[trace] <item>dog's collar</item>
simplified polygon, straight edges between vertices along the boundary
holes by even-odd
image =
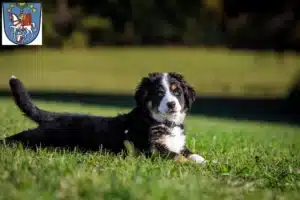
[[[180,127],[182,129],[184,129],[184,125],[182,124],[177,124],[174,122],[167,120],[165,120],[162,122],[157,121],[151,117],[146,118],[144,119],[147,123],[152,124],[154,122],[156,124],[163,124],[169,128]]]
[[[184,125],[182,124],[177,124],[174,122],[173,122],[166,120],[163,124],[169,128],[180,127],[178,128],[184,129]],[[125,137],[124,139],[128,141],[130,141],[130,138],[128,134],[129,130],[127,129],[125,129],[124,132],[124,137]]]
[[[170,128],[179,127],[182,129],[184,129],[184,125],[182,124],[177,124],[174,122],[172,122],[168,120],[167,120],[162,124],[164,124],[168,127]]]
[[[135,107],[135,112],[139,113],[138,114],[138,119],[142,119],[145,122],[150,125],[161,123],[170,128],[179,127],[182,129],[184,129],[184,125],[182,124],[177,124],[174,122],[168,120],[162,121],[164,122],[159,122],[154,119],[153,118],[149,112],[144,110],[139,107],[137,107],[136,109]],[[136,120],[136,118],[133,119]]]

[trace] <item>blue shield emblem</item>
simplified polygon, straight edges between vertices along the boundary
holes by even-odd
[[[41,32],[42,24],[41,25],[42,17],[42,12],[41,3],[21,3],[15,2],[17,3],[2,3],[2,30],[4,30],[5,35],[2,35],[2,45],[10,45],[7,43],[12,43],[16,45],[27,45],[31,44],[40,45],[42,44]]]

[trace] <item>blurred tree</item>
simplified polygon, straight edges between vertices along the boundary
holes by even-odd
[[[296,31],[296,27],[299,18],[296,13],[299,13],[299,2],[290,0],[284,1],[275,1],[270,4],[263,4],[257,0],[249,2],[247,0],[245,5],[241,5],[241,2],[234,0],[224,0],[224,30],[227,34],[228,38],[228,44],[230,44],[234,47],[250,48],[258,50],[259,49],[273,49],[281,55],[284,50],[292,48],[296,41],[292,40]]]
[[[55,29],[58,34],[64,37],[69,37],[72,33],[76,27],[77,21],[75,14],[71,12],[68,6],[68,1],[66,0],[56,0],[56,12],[53,19],[53,24]]]
[[[151,44],[181,44],[196,45],[203,44],[208,45],[223,44],[225,37],[227,45],[235,47],[258,48],[275,48],[279,52],[288,47],[300,45],[300,38],[296,36],[300,10],[299,2],[291,0],[278,0],[263,4],[258,0],[246,0],[242,1],[234,0],[145,0],[101,0],[93,2],[89,1],[77,0],[68,1],[66,0],[41,0],[43,7],[45,19],[44,24],[45,30],[44,35],[47,46],[53,43],[63,43],[56,41],[63,40],[68,40],[72,35],[75,30],[76,35],[85,34],[84,38],[87,38],[89,45],[117,44]],[[95,24],[90,26],[91,20]]]

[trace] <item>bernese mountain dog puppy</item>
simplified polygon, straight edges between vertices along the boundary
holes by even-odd
[[[8,137],[3,140],[6,143],[20,142],[30,147],[42,146],[47,147],[54,147],[77,148],[92,151],[97,151],[101,149],[113,153],[119,153],[127,150],[124,141],[129,141],[134,147],[134,149],[146,155],[151,155],[157,153],[173,158],[181,156],[200,164],[206,163],[206,160],[201,156],[190,151],[186,146],[186,135],[184,129],[184,120],[187,112],[190,108],[195,99],[195,90],[184,79],[182,75],[174,72],[168,73],[160,73],[156,72],[150,74],[142,79],[136,90],[135,95],[136,106],[128,113],[119,115],[114,117],[106,117],[81,114],[64,113],[52,112],[40,109],[33,103],[28,93],[20,80],[12,76],[9,82],[14,99],[16,104],[25,115],[38,124],[36,128],[25,130],[12,136]]]

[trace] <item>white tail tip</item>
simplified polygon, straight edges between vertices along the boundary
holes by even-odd
[[[11,78],[12,79],[16,79],[16,76],[12,75]]]

